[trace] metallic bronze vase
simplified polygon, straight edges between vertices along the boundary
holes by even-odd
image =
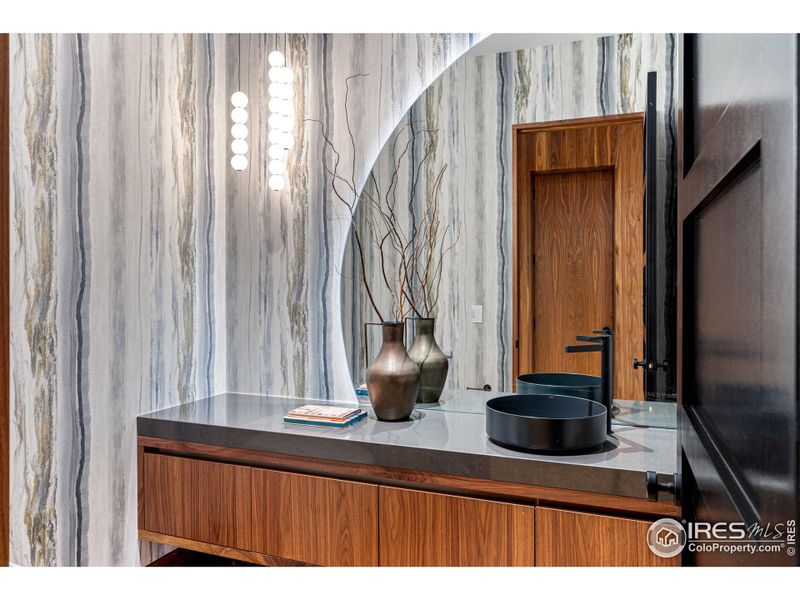
[[[420,386],[420,372],[418,367],[409,357],[404,344],[404,322],[383,322],[382,327],[383,342],[377,357],[367,369],[367,385],[370,401],[378,419],[384,421],[397,421],[407,419],[413,411]]]
[[[409,351],[409,356],[419,368],[421,373],[421,379],[417,402],[424,403],[437,403],[441,395],[447,378],[449,367],[449,361],[438,345],[434,337],[434,328],[435,320],[431,318],[419,318],[417,322],[417,332],[413,343]]]

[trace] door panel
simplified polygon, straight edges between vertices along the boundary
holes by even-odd
[[[575,335],[607,327],[614,329],[613,181],[613,172],[606,170],[567,173],[535,174],[533,187],[534,227],[534,363],[538,371],[573,372],[600,375],[600,361],[597,354],[566,354],[564,346],[575,343]]]
[[[644,349],[643,297],[644,293],[643,152],[643,115],[639,113],[514,126],[514,358],[513,375],[557,369],[597,372],[600,358],[582,355],[562,356],[564,344],[574,342],[574,336],[588,333],[609,322],[607,312],[610,304],[615,335],[614,368],[614,398],[644,400],[643,371],[633,369],[633,359],[642,356]],[[601,281],[608,282],[607,268],[614,275],[606,288],[601,288]],[[607,255],[608,241],[604,231],[611,231],[611,253]],[[559,272],[555,260],[566,265],[566,272]],[[542,293],[537,288],[539,279],[547,286]],[[537,205],[542,194],[546,204],[541,208]],[[549,252],[551,256],[539,257],[539,250]],[[607,207],[612,211],[609,225]],[[590,319],[603,319],[589,325]],[[611,178],[610,191],[606,179]],[[610,198],[609,204],[599,202]]]
[[[380,491],[380,566],[534,566],[534,507],[381,486]]]
[[[678,566],[679,558],[666,559],[661,558],[652,553],[647,544],[647,533],[652,521],[608,516],[558,509],[536,507],[537,534],[536,539],[536,566]]]
[[[685,494],[685,518],[715,522],[776,523],[797,519],[797,440],[797,37],[793,35],[686,35],[682,41],[679,128],[679,283],[679,339],[678,372],[679,420],[684,478],[690,485]],[[793,564],[797,561],[786,554],[698,554],[685,556],[689,564]]]

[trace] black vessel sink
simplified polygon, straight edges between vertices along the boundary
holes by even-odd
[[[583,398],[571,396],[536,394],[517,394],[494,398],[488,401],[486,407],[486,431],[491,440],[501,445],[528,450],[546,452],[572,452],[592,449],[604,443],[607,435],[607,410],[602,404]]]
[[[602,382],[601,377],[575,373],[556,373],[545,372],[520,375],[516,381],[517,385],[516,389],[519,394],[536,394],[574,396],[602,403]]]

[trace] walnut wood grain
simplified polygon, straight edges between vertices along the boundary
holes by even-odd
[[[1,33],[0,38],[0,566],[7,566],[9,562],[9,521],[10,517],[9,504],[9,485],[10,471],[9,440],[10,406],[9,359],[10,355],[9,302],[10,279],[9,260],[9,243],[10,178],[9,167],[10,161],[9,136],[9,34]]]
[[[536,507],[536,566],[679,566],[679,557],[668,559],[661,558],[652,553],[647,545],[646,536],[651,521],[602,515],[549,508]]]
[[[644,340],[642,249],[643,245],[643,116],[640,112],[629,114],[514,126],[513,228],[514,232],[513,289],[514,374],[549,370],[546,366],[538,364],[535,339],[541,326],[539,313],[547,316],[551,311],[549,305],[540,311],[536,307],[537,296],[536,281],[538,274],[535,243],[551,231],[537,232],[536,180],[544,184],[543,175],[560,174],[566,182],[571,177],[582,178],[587,171],[608,170],[613,174],[613,277],[612,288],[614,312],[612,326],[615,330],[615,397],[636,400],[644,399],[643,376],[632,368],[632,357],[642,355]],[[590,312],[585,293],[562,297],[562,312]],[[566,226],[550,223],[557,233]],[[545,330],[542,348],[550,343]],[[579,363],[590,358],[585,357],[568,359]],[[569,332],[569,334],[586,333],[590,330]],[[567,185],[579,188],[580,182]],[[609,292],[600,294],[604,299]]]
[[[507,482],[486,480],[414,470],[396,468],[241,449],[139,436],[137,443],[146,450],[151,449],[188,456],[295,471],[302,473],[339,477],[379,484],[387,484],[431,491],[439,491],[492,499],[529,502],[541,502],[615,512],[659,516],[680,516],[680,507],[665,501],[652,502],[642,498],[635,498]]]
[[[380,490],[380,566],[534,566],[534,507],[382,486]]]
[[[279,557],[272,556],[255,552],[208,543],[139,529],[138,536],[140,540],[182,548],[265,566],[313,566]]]
[[[314,476],[263,469],[252,469],[253,497],[252,544],[249,548],[260,553],[284,557],[292,560],[326,566],[378,566],[378,487],[374,485]]]
[[[533,267],[534,312],[533,363],[538,371],[582,373],[600,375],[600,361],[597,353],[565,353],[564,346],[575,343],[576,332],[588,332],[605,327],[614,328],[614,227],[613,170],[534,174],[533,209],[535,263]]]
[[[248,516],[251,512],[251,468],[224,463],[150,453],[144,453],[144,525],[146,530],[207,543],[244,549],[252,548],[251,530]]]

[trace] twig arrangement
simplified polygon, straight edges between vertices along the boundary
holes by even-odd
[[[425,196],[419,221],[414,218],[418,198],[420,178],[434,160],[438,130],[424,128],[414,130],[412,122],[396,132],[391,144],[392,169],[387,187],[383,188],[373,168],[363,189],[359,193],[354,177],[357,151],[348,104],[351,81],[368,75],[358,74],[346,78],[344,109],[346,126],[353,156],[352,168],[349,178],[340,172],[341,155],[331,140],[324,123],[316,119],[306,119],[320,125],[325,148],[330,150],[331,159],[323,152],[324,168],[331,177],[331,189],[334,195],[349,211],[355,248],[358,254],[359,276],[370,303],[380,321],[386,321],[386,315],[399,322],[410,314],[420,318],[436,316],[442,271],[445,257],[455,246],[460,235],[460,226],[454,237],[451,225],[441,226],[438,198],[447,164],[439,169]],[[391,313],[385,314],[380,308],[365,258],[365,243],[370,244],[377,252],[381,281],[391,297]],[[401,180],[400,175],[406,162],[410,162],[410,184],[406,206],[411,223],[404,223],[397,196]],[[359,230],[355,212],[361,202],[366,231]],[[424,151],[419,161],[414,161],[411,152],[415,145],[424,143]]]

